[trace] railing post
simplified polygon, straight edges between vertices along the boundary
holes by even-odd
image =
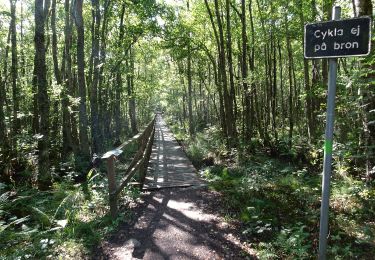
[[[108,180],[109,194],[109,198],[110,212],[112,219],[116,219],[118,211],[117,206],[117,195],[115,194],[116,188],[115,169],[114,163],[115,161],[115,156],[111,155],[107,160],[107,170]]]
[[[152,125],[147,134],[148,138],[146,140],[145,154],[144,152],[145,157],[141,160],[143,160],[142,165],[140,168],[139,173],[140,177],[141,187],[142,188],[144,183],[147,171],[149,161],[152,149],[153,137],[154,139],[155,125],[154,127],[155,120],[154,120]]]

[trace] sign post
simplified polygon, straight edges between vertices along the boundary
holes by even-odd
[[[324,155],[323,171],[322,188],[322,197],[320,219],[319,247],[319,260],[325,260],[326,258],[327,237],[328,231],[329,200],[330,194],[330,183],[332,160],[333,140],[334,120],[335,100],[336,90],[337,68],[337,58],[331,58],[329,61],[328,94],[327,101],[326,128],[325,132]],[[339,20],[341,15],[341,7],[335,6],[333,10],[333,20]]]
[[[345,20],[340,20],[341,9],[338,5],[333,8],[332,21],[305,25],[305,37],[304,50],[305,58],[329,58],[329,69],[328,88],[327,107],[324,152],[323,174],[322,183],[322,196],[320,218],[319,249],[319,260],[325,260],[326,256],[328,227],[329,206],[330,188],[330,180],[332,168],[333,135],[334,125],[334,117],[337,73],[337,58],[349,56],[365,56],[370,53],[371,35],[371,19],[368,17],[363,17]]]

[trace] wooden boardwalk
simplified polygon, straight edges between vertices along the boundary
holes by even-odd
[[[205,184],[198,176],[196,170],[182,149],[177,142],[170,130],[161,116],[157,115],[155,126],[155,137],[144,186],[143,189],[153,189],[177,187],[198,186],[204,186]]]

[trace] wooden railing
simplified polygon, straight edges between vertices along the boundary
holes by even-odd
[[[133,137],[125,142],[115,149],[107,152],[101,157],[103,160],[107,160],[107,170],[109,193],[109,197],[110,213],[113,219],[117,216],[118,212],[118,196],[123,189],[129,182],[134,175],[138,171],[140,183],[142,188],[145,179],[149,160],[151,153],[155,130],[155,116],[153,119],[142,132]],[[139,143],[138,144],[138,149],[133,159],[128,167],[125,171],[124,175],[118,187],[116,181],[115,165],[116,157],[122,154],[124,148],[135,142]]]

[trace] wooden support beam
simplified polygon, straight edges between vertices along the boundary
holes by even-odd
[[[108,181],[109,195],[109,199],[110,211],[112,219],[116,218],[118,212],[117,205],[117,195],[115,194],[116,190],[116,183],[115,168],[114,164],[115,160],[115,156],[113,155],[107,159],[107,171]]]

